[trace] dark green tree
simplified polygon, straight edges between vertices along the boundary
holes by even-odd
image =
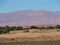
[[[60,29],[60,25],[56,25],[55,27],[56,29]]]
[[[54,26],[49,26],[46,28],[50,29],[54,29]]]
[[[23,27],[22,26],[18,26],[17,28],[16,26],[16,30],[23,30]]]
[[[30,29],[38,29],[38,27],[36,26],[30,26]]]

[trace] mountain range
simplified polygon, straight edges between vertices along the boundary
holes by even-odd
[[[1,13],[0,16],[0,25],[3,26],[7,25],[12,26],[23,26],[30,25],[28,26],[33,25],[53,25],[60,24],[60,11],[53,11],[55,12],[50,11],[38,10],[21,10],[23,11],[18,11],[7,13]]]

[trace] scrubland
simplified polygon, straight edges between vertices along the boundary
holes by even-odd
[[[51,29],[47,30],[45,29],[41,30],[37,29],[29,29],[28,31],[26,30],[13,31],[9,31],[11,32],[7,34],[0,34],[0,42],[22,42],[35,41],[47,41],[60,40],[60,29]]]

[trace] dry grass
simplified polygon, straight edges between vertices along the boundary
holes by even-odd
[[[55,29],[53,30],[40,30],[42,31],[35,29],[31,29],[33,30],[29,30],[28,34],[26,31],[25,34],[23,30],[19,31],[12,31],[8,34],[4,34],[0,35],[0,41],[4,41],[2,40],[9,41],[20,41],[18,42],[25,41],[43,41],[56,40],[60,40],[60,31]]]

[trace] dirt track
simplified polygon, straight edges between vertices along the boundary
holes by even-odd
[[[60,45],[60,41],[48,41],[46,42],[16,42],[4,43],[0,43],[0,45]]]

